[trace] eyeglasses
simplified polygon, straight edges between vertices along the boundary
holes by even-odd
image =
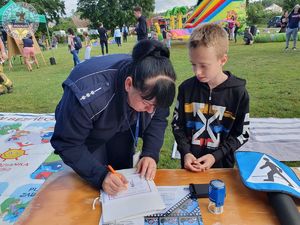
[[[144,105],[151,107],[156,108],[156,104],[150,101],[146,100],[142,98],[142,101]]]

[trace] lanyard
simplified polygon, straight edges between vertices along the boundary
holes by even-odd
[[[135,135],[133,132],[131,128],[130,123],[127,117],[126,117],[129,127],[132,137],[134,141],[134,150],[136,149],[138,142],[139,128],[140,112],[138,112],[137,116],[137,120],[136,124]]]
[[[135,134],[134,139],[134,145],[136,149],[138,142],[139,128],[140,113],[141,112],[138,112],[136,126]]]

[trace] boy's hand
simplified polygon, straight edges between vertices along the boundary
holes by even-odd
[[[118,193],[127,189],[128,182],[124,176],[124,175],[118,173],[116,174],[109,172],[106,176],[102,184],[102,187],[105,192],[110,195],[115,195]]]
[[[213,155],[211,154],[207,154],[203,156],[194,161],[193,164],[194,167],[197,168],[198,172],[200,169],[200,171],[204,171],[210,169],[213,165],[215,163],[215,159]]]
[[[156,163],[154,159],[150,157],[144,157],[140,159],[137,165],[137,172],[140,173],[141,177],[145,177],[146,180],[153,180],[155,177],[157,167]]]
[[[189,153],[187,153],[184,157],[184,168],[191,171],[196,172],[202,171],[200,170],[194,165],[197,159],[196,158],[193,154]]]

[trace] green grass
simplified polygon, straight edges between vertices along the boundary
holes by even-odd
[[[251,117],[276,117],[281,118],[300,117],[300,74],[299,70],[300,54],[300,50],[295,51],[283,52],[285,43],[271,43],[255,44],[252,46],[244,46],[239,39],[238,44],[230,43],[229,60],[224,69],[229,70],[236,75],[247,80],[247,87],[250,97],[250,113]],[[6,74],[14,81],[14,89],[13,93],[0,96],[1,112],[17,112],[46,113],[53,112],[62,94],[61,84],[67,77],[73,66],[72,56],[67,50],[67,46],[62,45],[56,50],[43,52],[47,65],[43,65],[41,58],[39,60],[41,67],[30,72],[26,70],[25,66],[20,64],[19,59],[15,60],[13,69],[9,72],[7,67],[5,67]],[[171,58],[177,74],[177,85],[193,75],[189,61],[186,44],[181,44],[173,43],[171,51]],[[179,162],[170,158],[172,146],[174,139],[169,125],[166,131],[165,141],[161,153],[159,167],[170,168],[179,168]],[[128,43],[124,43],[119,49],[116,45],[109,45],[109,53],[130,53],[135,42],[133,38],[130,38]],[[49,65],[49,59],[53,54],[56,59],[57,65]],[[92,48],[92,55],[99,55],[100,51],[99,47]],[[300,166],[299,162],[289,164],[295,166]],[[80,52],[80,58],[83,58],[84,50]],[[174,104],[170,109],[173,113]]]

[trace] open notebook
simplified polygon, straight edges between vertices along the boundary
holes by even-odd
[[[100,199],[102,203],[102,214],[104,223],[108,223],[129,218],[142,217],[150,214],[154,214],[166,208],[166,207],[158,191],[154,181],[150,181],[140,177],[140,175],[136,173],[136,169],[126,169],[116,171],[123,174],[127,179],[129,183],[126,191],[122,192],[115,196],[111,196],[101,191]]]

